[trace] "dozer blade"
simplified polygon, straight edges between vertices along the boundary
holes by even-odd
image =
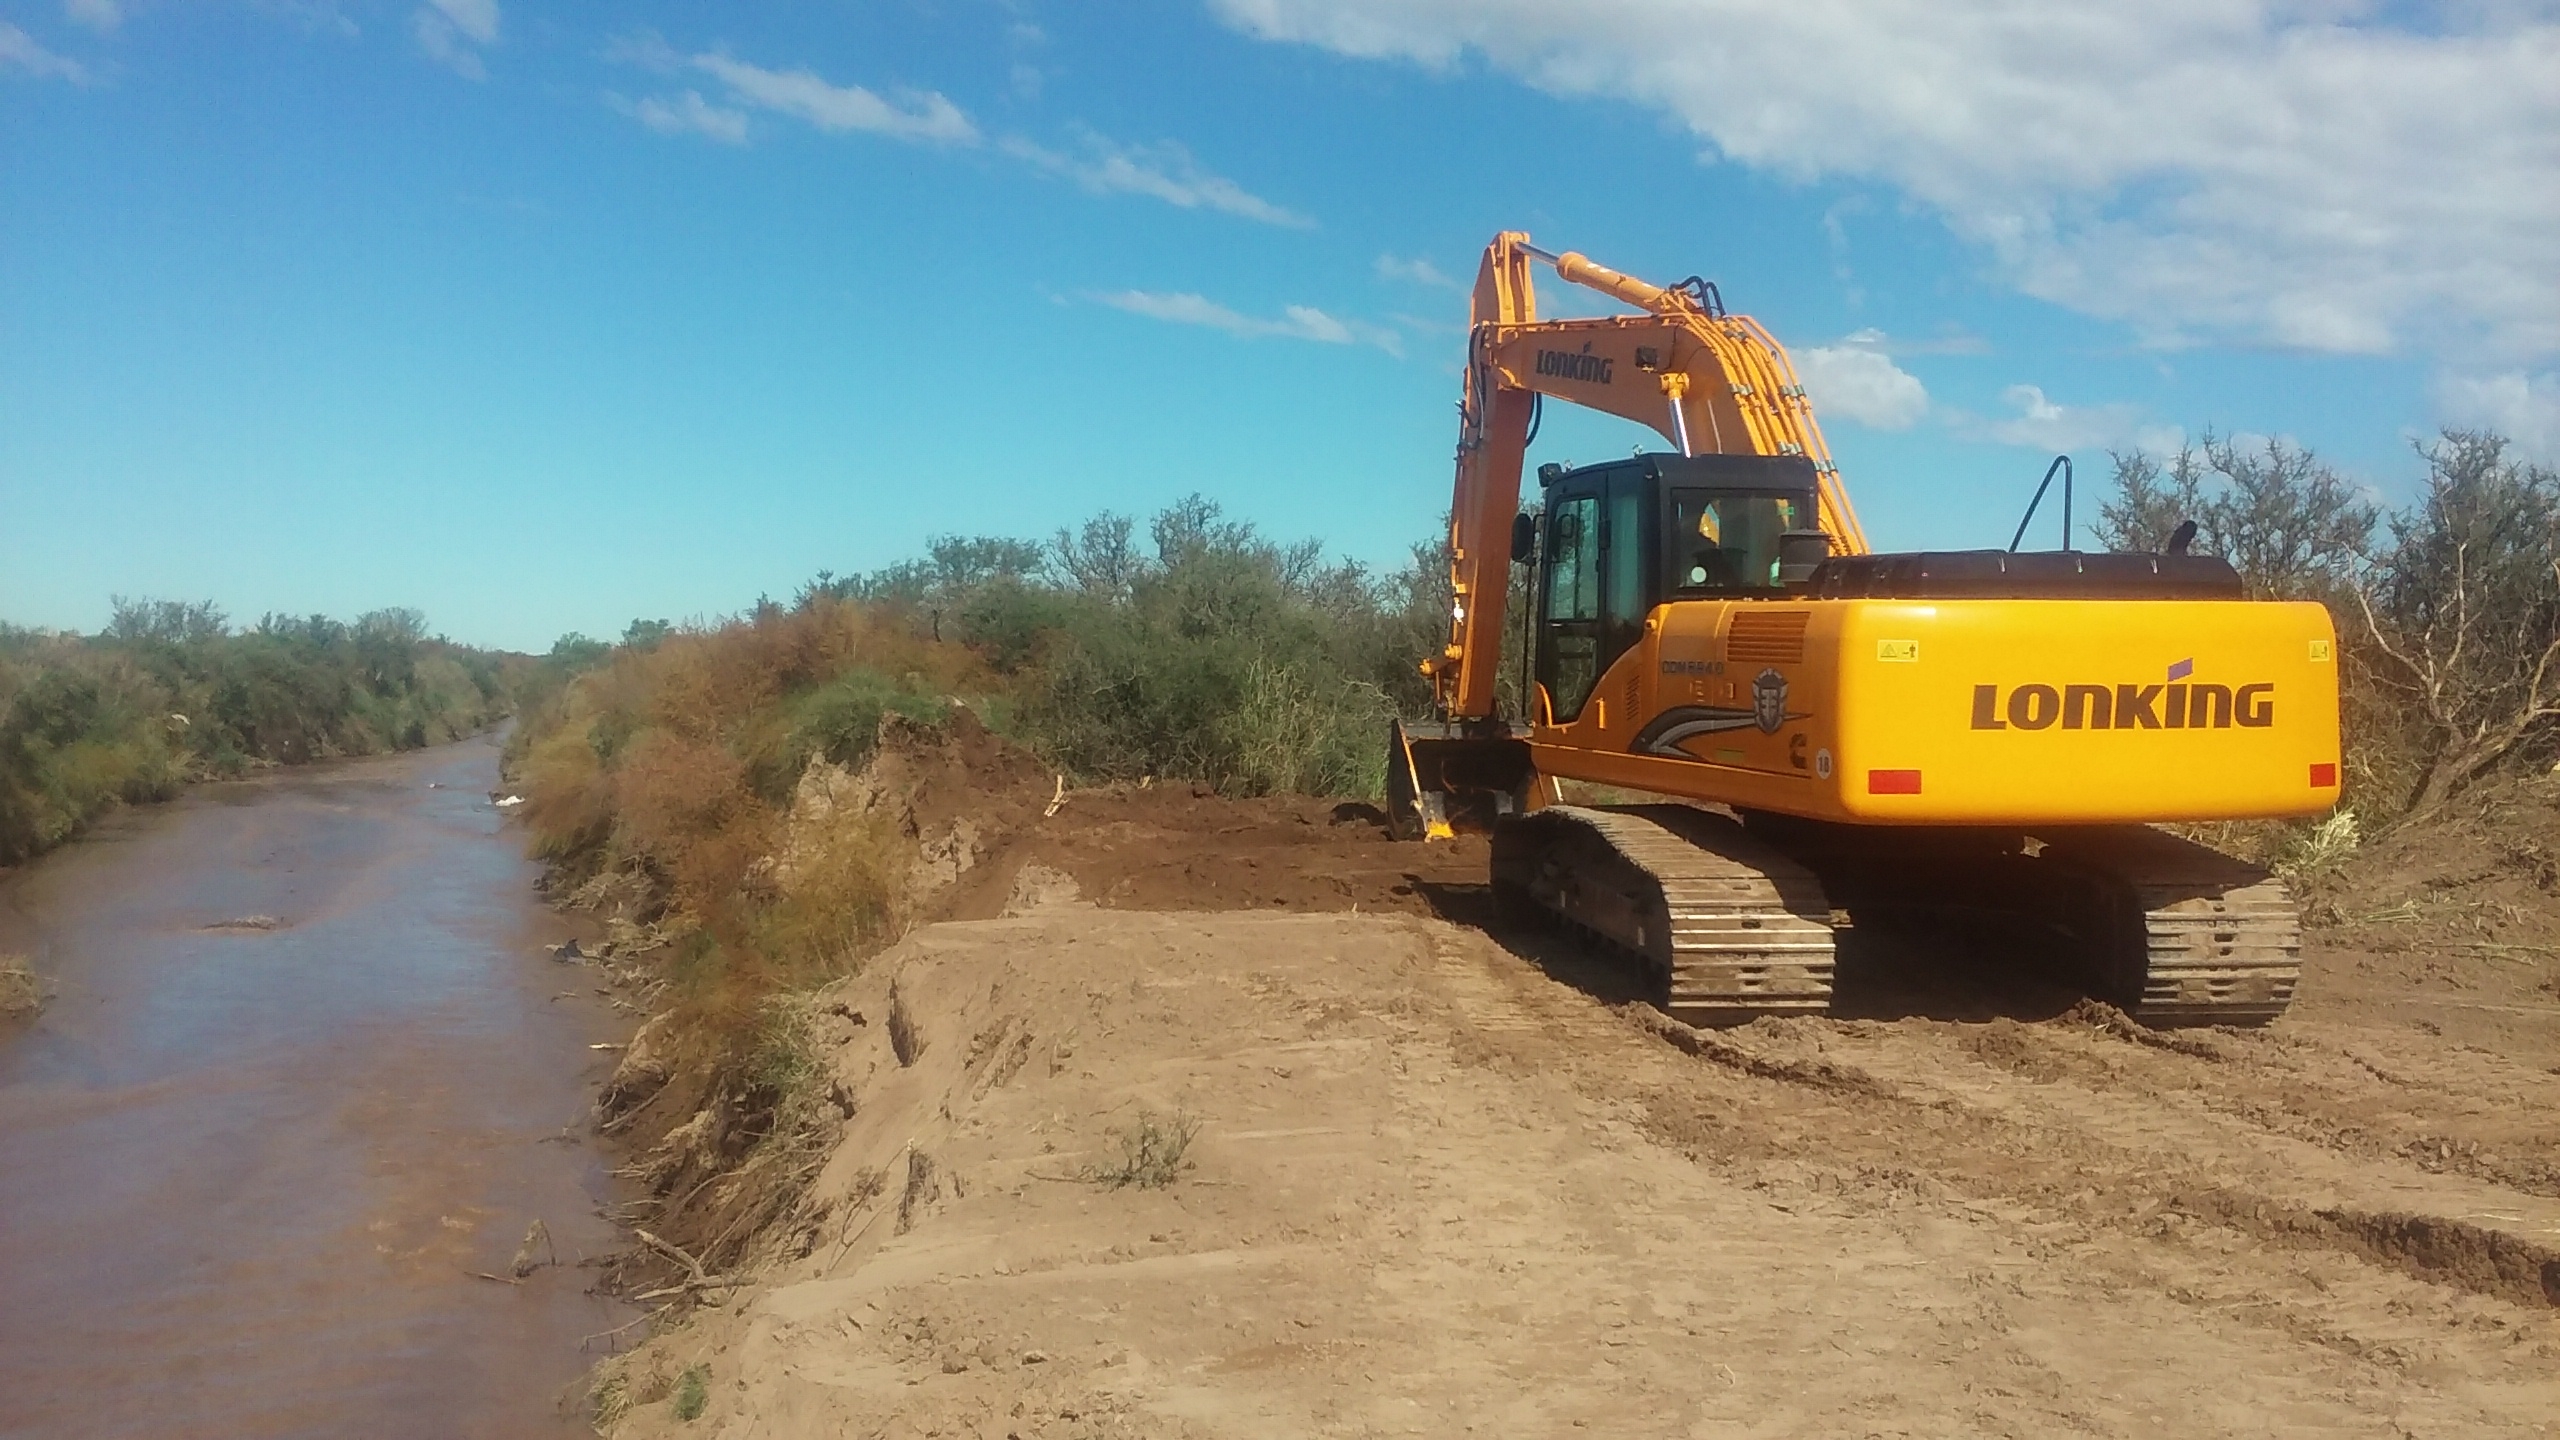
[[[1445,839],[1459,833],[1489,833],[1500,818],[1532,809],[1537,779],[1526,741],[1505,733],[1470,733],[1454,726],[1419,723],[1410,727],[1400,720],[1391,722],[1386,763],[1386,806],[1392,835],[1403,840]]]

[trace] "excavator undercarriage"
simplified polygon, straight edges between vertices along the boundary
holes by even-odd
[[[2287,1008],[2299,973],[2300,921],[2284,883],[2261,869],[2163,831],[2138,825],[2057,828],[2042,836],[1986,830],[1878,830],[1755,812],[1740,820],[1696,805],[1661,804],[1620,807],[1559,806],[1502,820],[1492,831],[1492,888],[1507,919],[1563,922],[1615,952],[1650,982],[1656,1002],[1687,1024],[1724,1026],[1767,1016],[1827,1013],[1833,1004],[1834,930],[1844,924],[1930,927],[1965,939],[2070,957],[2080,986],[2153,1026],[2266,1024]]]

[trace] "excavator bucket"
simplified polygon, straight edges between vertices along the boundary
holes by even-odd
[[[1387,756],[1386,805],[1392,835],[1403,840],[1445,839],[1459,833],[1489,833],[1500,817],[1532,810],[1543,797],[1526,740],[1513,735],[1469,732],[1447,724],[1419,723],[1409,726],[1400,720],[1391,722]]]

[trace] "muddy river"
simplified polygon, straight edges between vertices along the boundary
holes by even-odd
[[[0,951],[26,952],[56,992],[40,1020],[0,1030],[0,1436],[512,1436],[585,1433],[569,1404],[588,1361],[581,1339],[623,1324],[631,1312],[586,1293],[596,1273],[576,1263],[613,1247],[607,1176],[583,1115],[623,1033],[586,968],[552,962],[541,946],[562,931],[535,901],[520,834],[489,803],[498,747],[489,739],[205,789],[175,804],[132,815],[0,883]],[[539,1219],[561,1264],[504,1284],[521,1241]]]

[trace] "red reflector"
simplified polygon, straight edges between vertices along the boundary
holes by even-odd
[[[1921,771],[1915,769],[1899,770],[1876,769],[1869,772],[1869,790],[1871,794],[1920,794],[1922,788]]]
[[[2315,788],[2335,788],[2338,783],[2338,766],[2334,763],[2314,763],[2309,766],[2309,784]]]

